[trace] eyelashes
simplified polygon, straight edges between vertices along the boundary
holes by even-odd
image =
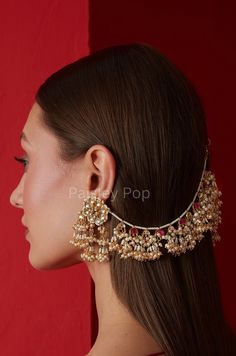
[[[14,156],[14,159],[20,163],[23,164],[24,168],[24,170],[25,170],[28,164],[28,160],[24,157],[18,157]]]

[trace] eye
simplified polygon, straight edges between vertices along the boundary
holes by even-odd
[[[14,156],[14,159],[24,165],[24,170],[26,170],[26,166],[27,166],[29,162],[28,161],[25,157],[18,157]]]

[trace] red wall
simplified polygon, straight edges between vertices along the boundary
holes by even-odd
[[[234,306],[236,297],[236,292],[233,288],[235,264],[234,258],[235,244],[234,234],[235,228],[234,209],[235,193],[234,134],[236,127],[234,118],[235,48],[232,41],[235,30],[234,10],[227,0],[221,7],[217,1],[197,2],[178,1],[166,2],[150,0],[125,1],[85,0],[51,1],[51,0],[15,2],[11,0],[1,4],[0,19],[0,96],[1,112],[0,153],[1,166],[0,185],[1,228],[0,271],[1,290],[0,297],[0,354],[6,356],[22,355],[26,356],[45,355],[43,356],[85,355],[96,336],[96,327],[91,330],[91,309],[93,313],[93,325],[97,325],[94,300],[91,296],[91,280],[84,265],[75,266],[62,270],[40,272],[32,268],[28,261],[29,246],[24,237],[23,228],[20,223],[22,212],[9,205],[9,196],[19,179],[22,172],[12,156],[20,154],[19,136],[32,104],[35,90],[48,75],[62,66],[82,56],[108,45],[138,41],[152,44],[161,50],[182,69],[193,82],[201,94],[207,115],[209,134],[212,144],[212,166],[223,194],[223,223],[220,229],[222,240],[215,248],[224,306],[226,317],[236,331],[236,314]]]
[[[235,273],[236,229],[235,209],[236,193],[235,142],[236,122],[234,118],[235,114],[235,89],[236,75],[235,68],[236,58],[235,41],[236,25],[235,10],[229,0],[223,2],[217,1],[193,1],[125,0],[114,1],[104,0],[90,1],[90,46],[91,52],[109,45],[139,41],[148,43],[157,47],[182,69],[191,80],[201,95],[207,116],[209,134],[212,144],[212,170],[215,172],[218,184],[222,191],[223,205],[223,221],[220,229],[222,240],[215,246],[215,250],[220,278],[223,301],[226,317],[236,332],[236,311],[235,307],[236,293],[234,271]]]
[[[63,6],[63,1],[31,0],[29,1],[14,1],[1,2],[0,21],[0,75],[1,131],[0,146],[1,168],[1,193],[0,197],[1,217],[0,278],[1,283],[0,302],[0,355],[5,356],[79,356],[84,355],[90,349],[91,339],[91,282],[89,274],[84,264],[61,270],[49,271],[38,271],[32,268],[28,261],[29,246],[24,236],[24,230],[21,224],[22,210],[13,208],[9,202],[10,193],[15,188],[22,173],[22,170],[12,156],[21,154],[19,136],[32,104],[35,90],[45,78],[60,67],[88,53],[88,25],[89,17],[87,0],[68,0]]]

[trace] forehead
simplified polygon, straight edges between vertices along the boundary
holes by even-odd
[[[59,143],[57,138],[50,129],[46,127],[43,123],[43,111],[40,106],[36,103],[34,103],[30,111],[27,119],[23,128],[21,136],[23,137],[25,135],[31,146],[35,150],[40,149],[41,152],[49,152],[49,150],[53,150],[57,154],[59,154]],[[24,139],[22,142],[26,142]]]
[[[29,113],[28,117],[24,126],[23,131],[26,135],[31,133],[35,131],[36,130],[40,130],[42,127],[41,121],[42,117],[42,110],[38,104],[36,103],[34,103]]]

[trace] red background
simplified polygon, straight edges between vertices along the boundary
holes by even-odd
[[[150,0],[128,1],[88,0],[48,1],[44,0],[39,3],[35,0],[19,2],[11,1],[1,2],[0,21],[0,87],[1,121],[0,154],[1,164],[0,187],[1,225],[0,274],[1,285],[0,302],[0,353],[5,356],[22,355],[78,356],[86,354],[96,336],[96,327],[91,328],[91,317],[96,326],[96,316],[91,279],[84,264],[61,270],[40,272],[32,268],[28,261],[29,244],[24,239],[24,230],[20,222],[23,212],[12,207],[9,203],[10,194],[18,182],[22,171],[12,157],[20,154],[19,135],[32,105],[35,91],[46,77],[64,65],[100,48],[115,44],[134,42],[147,42],[157,47],[182,69],[192,81],[202,98],[207,116],[209,135],[211,141],[212,167],[223,195],[223,222],[220,228],[221,240],[215,248],[225,315],[232,327],[236,330],[236,314],[234,306],[236,298],[235,283],[235,220],[234,216],[235,188],[235,132],[236,126],[234,118],[235,64],[236,59],[234,42],[235,26],[235,12],[229,1],[222,3],[218,1],[203,2],[173,1],[165,2]]]

